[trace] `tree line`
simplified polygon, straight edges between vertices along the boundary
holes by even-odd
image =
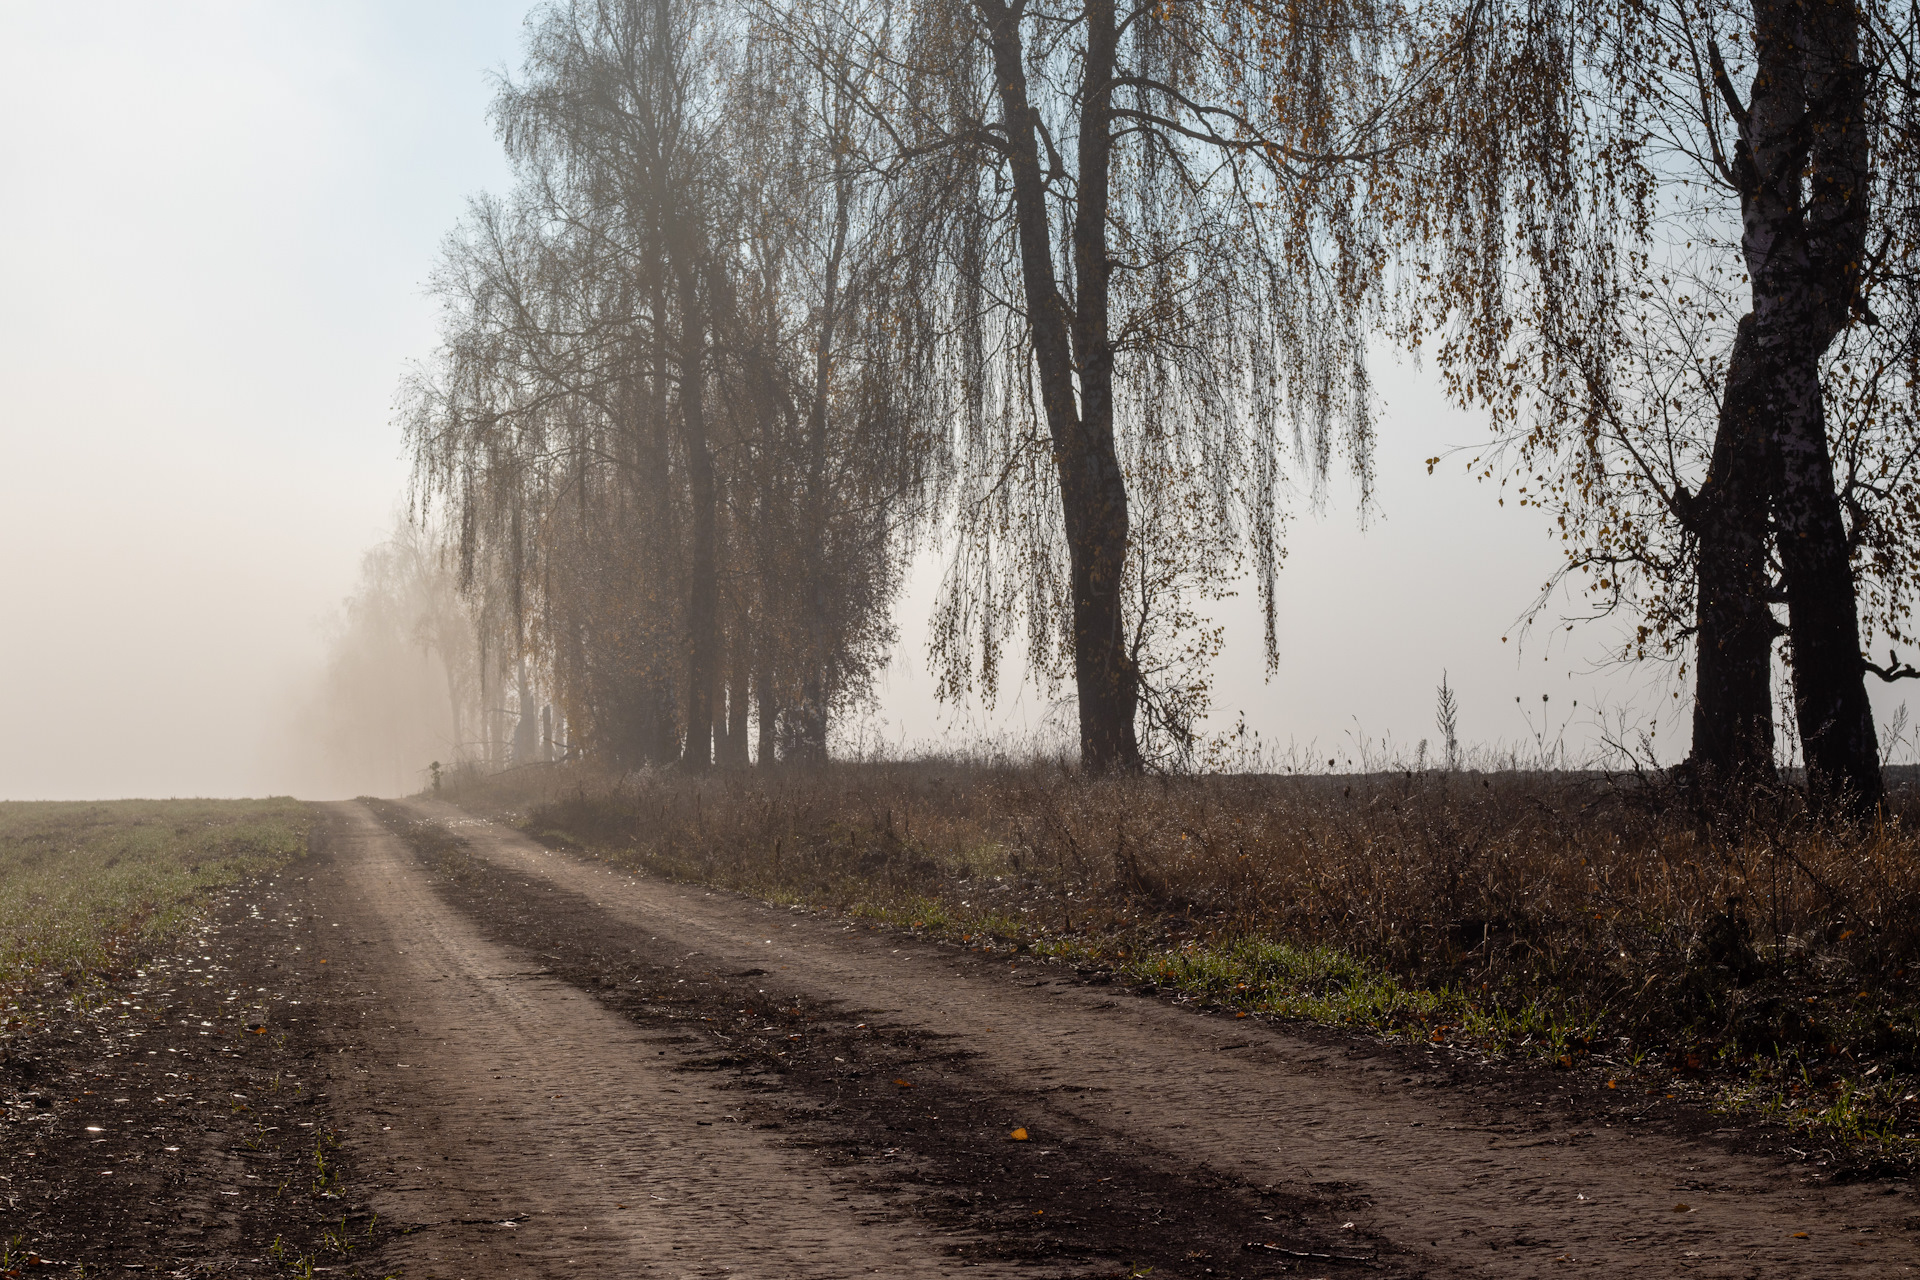
[[[1191,752],[1219,634],[1203,623],[1203,601],[1251,575],[1261,596],[1270,665],[1287,500],[1349,470],[1367,502],[1376,411],[1367,358],[1393,344],[1435,365],[1453,396],[1492,421],[1480,472],[1551,516],[1596,612],[1635,615],[1630,655],[1679,661],[1694,683],[1694,775],[1739,784],[1776,769],[1774,663],[1790,670],[1790,719],[1818,794],[1871,806],[1880,780],[1864,679],[1915,674],[1866,657],[1862,637],[1907,645],[1916,568],[1915,11],[1884,0],[1326,0],[1098,0],[1060,11],[1026,0],[574,0],[530,16],[523,68],[500,81],[492,118],[517,176],[510,192],[476,200],[435,273],[444,343],[407,383],[404,416],[420,507],[437,514],[474,622],[481,677],[561,708],[568,744],[624,766],[824,759],[831,724],[865,695],[893,637],[889,610],[911,556],[933,545],[946,557],[932,652],[943,696],[993,695],[1011,643],[1044,679],[1072,684],[1084,767],[1125,772]]]

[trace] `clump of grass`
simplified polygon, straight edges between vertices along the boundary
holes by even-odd
[[[1726,1113],[1752,1115],[1781,1125],[1810,1147],[1830,1143],[1848,1152],[1851,1163],[1881,1172],[1910,1173],[1915,1164],[1920,1135],[1915,1133],[1916,1082],[1896,1074],[1883,1075],[1877,1065],[1860,1074],[1819,1073],[1817,1061],[1798,1048],[1755,1057],[1747,1066],[1746,1078],[1721,1085],[1714,1105]],[[1826,1146],[1821,1154],[1833,1156],[1833,1146]]]
[[[1885,819],[1865,831],[1821,826],[1786,792],[1708,820],[1656,778],[1533,772],[1087,779],[1061,769],[922,762],[699,776],[660,771],[604,779],[562,768],[467,783],[454,797],[509,812],[531,833],[670,876],[868,917],[966,942],[1047,952],[1219,1003],[1382,1033],[1458,1041],[1571,1067],[1587,1059],[1752,1110],[1784,1054],[1806,1074],[1799,1113],[1837,1133],[1872,1095],[1879,1132],[1905,1144],[1920,1127],[1920,1002],[1920,807],[1899,797]]]
[[[1255,937],[1240,937],[1209,945],[1190,942],[1174,950],[1124,957],[1120,969],[1128,976],[1149,984],[1166,986],[1223,1004],[1378,1032],[1396,1031],[1418,1022],[1423,1028],[1443,1025],[1460,1005],[1451,992],[1412,988],[1389,973],[1336,948]]]
[[[0,1008],[4,1008],[3,1044],[36,1020],[37,1012],[52,1002],[72,998],[112,975],[131,957],[183,926],[210,892],[280,866],[306,849],[309,809],[290,798],[255,801],[127,801],[104,803],[0,802]]]

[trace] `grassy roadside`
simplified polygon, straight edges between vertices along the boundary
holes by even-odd
[[[1894,1171],[1920,1167],[1920,817],[1896,815],[1870,833],[1823,832],[1785,803],[1709,830],[1655,787],[1564,775],[1383,774],[1365,778],[1222,778],[1089,781],[1045,768],[997,769],[924,763],[846,766],[811,774],[635,775],[616,780],[553,768],[458,782],[445,797],[505,816],[539,839],[668,876],[866,918],[974,947],[1046,954],[1223,1008],[1459,1046],[1465,1052],[1591,1072],[1617,1089],[1689,1100],[1783,1124],[1838,1165]]]
[[[284,864],[305,850],[310,819],[306,805],[285,798],[251,801],[0,802],[0,1051],[38,1026],[52,1009],[88,998],[144,948],[151,947],[183,927],[211,893]]]

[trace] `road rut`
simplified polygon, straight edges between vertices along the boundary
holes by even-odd
[[[1528,1115],[1487,1108],[1461,1090],[1426,1085],[1393,1056],[1357,1055],[1264,1023],[1203,1017],[1160,1000],[1126,997],[1030,966],[1005,967],[962,953],[622,871],[537,845],[509,828],[424,800],[406,809],[459,835],[473,856],[528,882],[581,896],[613,921],[715,966],[777,971],[780,982],[897,1025],[919,1027],[964,1048],[973,1075],[1026,1088],[1045,1083],[1059,1112],[1097,1130],[1123,1133],[1170,1164],[1219,1170],[1248,1183],[1359,1203],[1350,1229],[1388,1244],[1421,1275],[1532,1276],[1569,1269],[1642,1276],[1894,1276],[1919,1271],[1912,1191],[1903,1184],[1825,1185],[1778,1161],[1732,1155],[1706,1144],[1609,1127],[1578,1099]],[[804,1212],[751,1218],[715,1207],[737,1197],[736,1176],[776,1178],[784,1189],[822,1184],[821,1172],[714,1125],[689,1144],[683,1117],[695,1109],[724,1110],[724,1095],[696,1090],[680,1076],[638,1097],[606,1063],[640,1049],[635,1031],[581,996],[532,978],[508,987],[481,971],[504,963],[439,911],[371,817],[358,810],[350,818],[369,876],[368,910],[378,910],[397,946],[422,921],[432,922],[411,951],[416,972],[459,971],[459,985],[420,986],[408,1006],[421,1029],[531,1019],[510,1045],[472,1034],[430,1068],[449,1115],[496,1113],[506,1104],[470,1076],[493,1056],[509,1052],[545,1092],[598,1098],[557,1108],[554,1120],[623,1186],[641,1187],[647,1158],[666,1161],[690,1219],[654,1210],[645,1243],[608,1205],[580,1209],[579,1240],[639,1264],[662,1242],[695,1249],[723,1234],[745,1232],[804,1275],[810,1255],[836,1266]],[[874,1266],[913,1275],[943,1270],[925,1238],[877,1203],[853,1212],[859,1231],[896,1251]],[[513,1207],[506,1169],[492,1167],[488,1206]],[[473,1181],[440,1177],[418,1189],[429,1202]]]
[[[372,1111],[388,1123],[348,1139],[354,1166],[388,1172],[372,1203],[384,1218],[415,1227],[386,1260],[411,1277],[662,1276],[804,1277],[939,1274],[948,1263],[926,1227],[839,1183],[831,1171],[737,1122],[738,1103],[711,1078],[671,1070],[642,1030],[484,937],[436,893],[415,854],[359,804],[328,806],[337,880],[326,905],[344,932],[329,950],[335,987],[364,984],[368,1025],[335,1074],[335,1106]]]

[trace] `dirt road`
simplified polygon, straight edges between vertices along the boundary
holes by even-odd
[[[681,1275],[913,1275],[937,1267],[941,1254],[925,1226],[892,1215],[871,1197],[846,1193],[824,1169],[744,1127],[714,1077],[675,1071],[648,1034],[509,948],[496,945],[436,894],[414,854],[361,807],[344,807],[332,832],[342,874],[334,981],[362,981],[381,1002],[368,1013],[392,1020],[384,1035],[372,1028],[335,1105],[364,1105],[390,1118],[354,1155],[394,1176],[373,1203],[385,1218],[418,1226],[390,1259],[410,1276]]]
[[[316,876],[334,997],[361,1000],[364,1030],[334,1066],[334,1107],[381,1117],[347,1131],[355,1166],[372,1172],[374,1209],[419,1228],[398,1246],[408,1276],[950,1274],[1349,1275],[1899,1276],[1920,1270],[1920,1217],[1905,1183],[1818,1184],[1799,1166],[1735,1155],[1713,1143],[1638,1133],[1623,1100],[1570,1086],[1529,1103],[1489,1102],[1407,1057],[1093,986],[1046,964],[1016,963],[608,869],[445,806],[415,803],[390,812],[452,832],[465,847],[436,856],[407,844],[362,805],[333,807],[328,868]]]

